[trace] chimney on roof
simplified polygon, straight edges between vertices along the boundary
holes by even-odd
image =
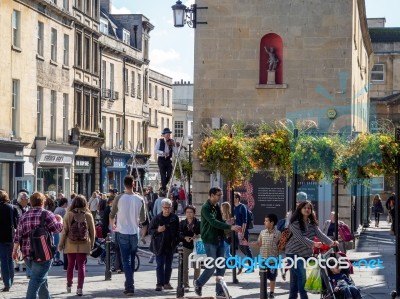
[[[101,9],[105,10],[107,14],[111,14],[112,13],[111,11],[112,1],[110,0],[100,0],[100,5]]]

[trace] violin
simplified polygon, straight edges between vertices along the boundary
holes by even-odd
[[[172,139],[168,139],[167,141],[166,139],[166,143],[169,147],[173,147],[177,146],[175,147],[180,147],[180,142],[176,142]]]

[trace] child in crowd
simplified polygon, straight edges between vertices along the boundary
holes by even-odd
[[[339,292],[343,294],[346,299],[358,299],[362,298],[359,289],[355,286],[353,281],[349,277],[347,274],[343,273],[339,267],[339,263],[334,260],[329,260],[328,262],[330,273],[329,277],[332,284],[332,289],[333,287],[334,292]]]
[[[266,259],[270,257],[278,258],[278,249],[277,244],[281,234],[275,227],[278,221],[278,217],[274,214],[270,214],[265,217],[264,226],[265,224],[265,229],[261,231],[257,242],[252,244],[256,245],[260,247],[260,253],[261,257]],[[270,281],[270,292],[268,298],[275,298],[274,291],[275,287],[275,283],[277,275],[277,268],[268,268],[268,265],[264,265],[267,266],[265,270],[261,269],[260,271],[265,271],[266,273],[265,277]]]

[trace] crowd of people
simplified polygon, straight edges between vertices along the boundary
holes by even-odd
[[[318,222],[312,204],[303,192],[298,193],[296,209],[279,222],[275,214],[266,214],[263,229],[255,242],[250,242],[249,227],[251,216],[246,205],[242,202],[240,193],[234,193],[234,205],[233,210],[228,202],[221,202],[222,189],[214,187],[209,190],[209,197],[201,207],[200,219],[196,217],[196,209],[193,205],[181,204],[181,221],[177,214],[178,209],[174,206],[174,202],[179,202],[179,190],[175,195],[174,185],[169,195],[161,188],[157,195],[151,186],[144,190],[144,197],[134,192],[135,188],[135,179],[129,175],[124,178],[124,191],[119,194],[113,192],[107,196],[94,192],[90,198],[74,194],[68,199],[61,194],[55,199],[51,196],[36,192],[30,195],[24,190],[20,191],[17,199],[13,204],[4,190],[0,190],[0,226],[7,229],[0,230],[0,257],[2,278],[4,285],[2,292],[9,292],[14,282],[14,272],[23,266],[29,279],[26,298],[50,298],[47,281],[47,275],[51,266],[63,265],[66,272],[66,291],[71,294],[74,281],[74,269],[77,269],[76,295],[83,296],[86,260],[94,246],[96,235],[95,220],[101,218],[103,234],[112,233],[116,244],[120,262],[119,271],[125,274],[124,295],[131,296],[135,294],[134,271],[134,262],[139,242],[146,243],[146,234],[151,234],[150,249],[155,258],[157,279],[155,287],[156,291],[171,290],[172,263],[177,246],[181,241],[183,245],[183,285],[186,293],[190,291],[189,276],[189,269],[194,267],[194,292],[201,297],[203,287],[213,275],[224,277],[225,268],[217,267],[205,268],[201,273],[200,268],[189,264],[189,255],[195,251],[195,242],[199,240],[204,244],[205,254],[214,259],[231,257],[232,236],[235,236],[238,247],[246,257],[252,258],[251,246],[258,246],[263,258],[276,257],[280,254],[293,258],[302,257],[306,260],[313,255],[313,248],[319,248],[325,244],[329,246],[339,246],[344,252],[345,246],[343,241],[334,240],[334,227],[339,218],[332,212],[330,220],[325,222],[322,231],[318,226]],[[305,288],[306,278],[305,266],[301,264],[290,268],[290,285],[289,298],[308,298]],[[38,233],[38,227],[43,229],[51,239],[48,255],[37,253],[33,236]],[[270,281],[269,286],[268,298],[275,298],[275,282],[278,272],[274,267],[265,267],[265,279]],[[357,298],[356,288],[350,285],[340,272],[331,271],[336,280],[344,280],[334,288],[341,289]],[[284,251],[280,252],[278,248],[281,232],[286,227],[291,233]],[[382,203],[380,198],[374,198],[375,220],[378,227]],[[217,296],[225,296],[222,285],[216,279],[215,290]],[[242,267],[238,267],[239,275]]]

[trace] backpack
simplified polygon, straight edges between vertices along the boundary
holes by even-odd
[[[48,261],[52,259],[56,251],[56,247],[54,246],[53,239],[50,232],[46,229],[45,224],[46,212],[42,211],[40,222],[40,225],[31,231],[29,235],[30,241],[30,256],[34,262],[43,262]]]
[[[254,216],[252,212],[247,208],[247,221],[246,228],[249,229],[253,229],[254,227]]]
[[[80,241],[86,241],[89,239],[88,226],[85,214],[87,213],[84,211],[74,210],[73,212],[73,216],[71,224],[68,233],[68,237],[70,240],[75,242]]]
[[[292,236],[292,232],[288,229],[290,228],[285,228],[282,232],[277,245],[279,251],[284,251],[285,248],[288,242]]]
[[[354,237],[348,225],[342,222],[339,222],[338,225],[338,232],[341,238],[344,242],[348,242],[353,240],[354,238]]]

